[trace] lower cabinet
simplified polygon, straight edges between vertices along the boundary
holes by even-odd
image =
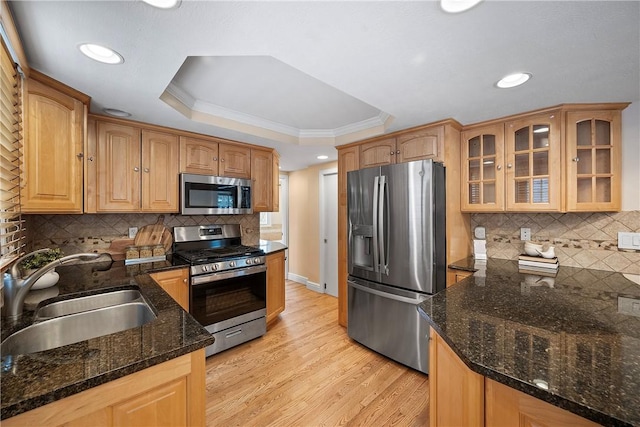
[[[188,268],[177,269],[164,271],[150,274],[150,277],[170,295],[178,302],[185,311],[189,311],[189,273]]]
[[[429,364],[430,400],[430,427],[449,426],[472,426],[503,427],[557,426],[594,427],[599,425],[577,415],[485,377],[470,370],[441,337],[431,327],[430,331]]]
[[[266,256],[267,276],[266,317],[267,325],[275,320],[279,314],[285,310],[285,251],[280,251]]]
[[[449,286],[462,280],[474,274],[472,273],[474,272],[454,269],[449,268],[447,271],[447,286]]]
[[[204,348],[191,353],[68,397],[2,421],[3,427],[33,425],[69,427],[82,426],[104,427],[109,426],[205,426],[205,357]]]

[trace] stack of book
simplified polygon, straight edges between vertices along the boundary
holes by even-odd
[[[520,255],[518,261],[519,271],[525,273],[556,276],[559,265],[557,257],[551,258],[547,258],[524,255]]]

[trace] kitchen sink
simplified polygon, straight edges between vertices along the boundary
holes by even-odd
[[[76,305],[62,303],[72,302],[76,299],[49,304],[56,307],[43,306],[39,311],[45,309],[44,314],[63,313],[46,320],[36,321],[31,325],[8,336],[0,345],[1,356],[28,354],[48,350],[115,333],[141,326],[152,321],[157,318],[153,308],[142,297],[137,290],[138,295],[116,291],[117,295],[100,294],[95,296],[105,296],[100,301],[89,297],[77,298],[80,302]],[[114,302],[119,298],[125,299],[129,298],[130,302]],[[105,306],[109,300],[110,305]]]
[[[35,322],[71,314],[132,302],[143,302],[144,300],[139,290],[132,289],[127,289],[123,290],[113,291],[82,297],[81,297],[50,303],[37,309],[35,316]]]

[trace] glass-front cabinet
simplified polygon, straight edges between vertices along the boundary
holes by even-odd
[[[464,131],[461,136],[462,142],[462,189],[461,210],[466,211],[482,212],[483,211],[492,212],[504,210],[504,128],[503,123],[471,128]]]
[[[567,116],[567,211],[616,211],[621,209],[620,190],[621,156],[619,143],[621,138],[621,111],[568,111]]]
[[[555,111],[512,121],[505,123],[506,151],[506,174],[505,179],[506,211],[561,211],[561,166],[560,111]]]

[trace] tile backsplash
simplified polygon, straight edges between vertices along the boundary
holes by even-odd
[[[48,247],[60,247],[65,254],[94,251],[108,248],[113,240],[128,238],[128,227],[136,227],[140,228],[145,225],[157,223],[159,214],[84,214],[82,215],[22,215],[26,222],[27,236],[27,251]],[[202,216],[196,215],[184,216],[177,214],[164,214],[164,225],[170,229],[175,226],[218,224],[240,224],[242,232],[242,243],[248,245],[255,245],[259,244],[260,226],[260,214],[244,215],[236,215]]]
[[[531,241],[554,245],[560,265],[636,274],[640,274],[640,251],[617,249],[617,232],[640,232],[640,210],[614,213],[529,213],[471,214],[471,230],[478,226],[486,227],[487,253],[489,257],[505,259],[516,259],[523,251],[523,243],[520,239],[520,227],[531,228]]]

